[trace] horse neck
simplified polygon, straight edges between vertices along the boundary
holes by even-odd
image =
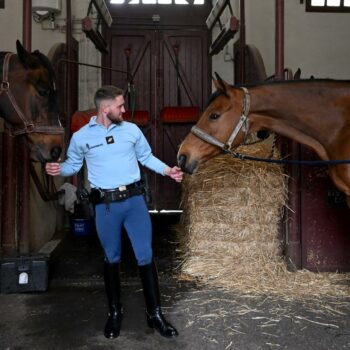
[[[277,127],[279,128],[283,125],[299,130],[310,132],[315,135],[319,134],[319,129],[328,126],[334,125],[335,114],[330,119],[323,115],[326,108],[331,115],[333,107],[332,104],[332,96],[336,97],[336,92],[328,87],[323,83],[301,83],[287,83],[264,85],[258,87],[251,90],[251,113],[256,123],[261,124],[262,127],[272,128]],[[327,89],[327,100],[324,96]],[[322,123],[319,122],[322,117]]]

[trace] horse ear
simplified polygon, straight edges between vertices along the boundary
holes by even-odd
[[[17,40],[16,43],[16,47],[18,56],[21,62],[24,66],[26,69],[30,68],[31,64],[33,61],[33,60],[30,53],[23,47],[19,40]]]
[[[215,72],[216,79],[213,79],[214,84],[217,89],[218,90],[222,92],[226,95],[228,95],[228,90],[229,84],[228,84],[221,78],[217,72]]]

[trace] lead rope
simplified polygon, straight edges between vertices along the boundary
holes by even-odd
[[[350,164],[350,159],[344,160],[309,160],[311,161],[295,160],[274,159],[266,158],[254,157],[231,151],[231,150],[226,149],[222,149],[223,153],[228,154],[232,156],[241,160],[255,161],[268,163],[281,164],[304,165],[318,166],[323,165],[331,165]]]

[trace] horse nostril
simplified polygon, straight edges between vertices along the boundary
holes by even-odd
[[[58,160],[62,150],[63,149],[59,146],[55,146],[51,149],[50,153],[51,155],[52,161],[56,161]]]
[[[178,164],[181,169],[185,169],[184,168],[186,164],[187,157],[183,154],[181,154],[178,158]]]

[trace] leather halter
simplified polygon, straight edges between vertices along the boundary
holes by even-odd
[[[198,137],[203,140],[207,142],[224,150],[230,149],[233,142],[241,130],[247,135],[249,127],[249,122],[248,118],[250,107],[250,94],[247,88],[242,87],[240,88],[244,91],[244,95],[242,113],[238,122],[227,141],[224,143],[218,140],[212,136],[202,130],[195,125],[191,128],[191,132]]]
[[[23,123],[23,127],[15,128],[7,124],[5,130],[11,136],[15,136],[23,134],[32,133],[39,133],[50,134],[55,135],[64,134],[64,129],[61,125],[59,126],[49,126],[35,125],[34,121],[30,118],[27,118],[18,104],[10,88],[10,85],[8,77],[10,60],[14,53],[7,53],[4,58],[3,67],[3,75],[0,87],[0,96],[3,94],[7,96],[15,112]]]

